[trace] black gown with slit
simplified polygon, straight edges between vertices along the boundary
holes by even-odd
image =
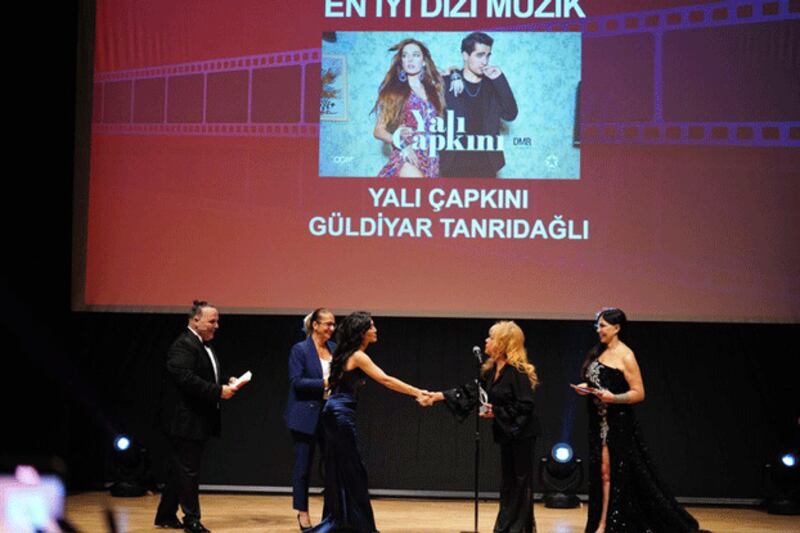
[[[589,506],[585,533],[595,533],[601,517],[603,500],[601,472],[603,444],[607,444],[610,458],[610,492],[605,533],[673,533],[698,532],[698,522],[677,502],[664,482],[658,475],[651,461],[632,406],[628,404],[605,404],[591,394],[588,398],[589,428]],[[604,365],[596,359],[589,366],[584,377],[592,387],[607,389],[615,394],[627,392],[630,388],[621,370]]]

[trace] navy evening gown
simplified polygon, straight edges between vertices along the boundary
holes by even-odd
[[[358,389],[365,384],[366,376],[360,368],[346,372],[329,397],[321,416],[326,445],[324,452],[325,475],[324,506],[325,511],[322,521],[310,531],[317,533],[350,532],[356,533],[377,533],[369,495],[367,473],[358,450],[356,427],[356,410]]]

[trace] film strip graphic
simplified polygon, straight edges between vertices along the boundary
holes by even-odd
[[[626,13],[561,21],[537,22],[503,27],[504,31],[581,31],[585,43],[590,46],[593,40],[620,38],[644,34],[652,39],[650,63],[652,67],[640,81],[653,86],[648,120],[582,118],[580,130],[581,143],[628,143],[769,146],[800,146],[800,121],[778,122],[774,120],[715,120],[682,118],[678,120],[669,120],[665,108],[670,102],[664,100],[669,97],[665,88],[665,34],[671,34],[673,43],[684,35],[706,32],[709,38],[717,37],[721,28],[757,24],[766,26],[783,23],[796,24],[800,19],[800,0],[754,0],[750,1],[729,1],[633,13]],[[789,76],[800,76],[795,69],[788,65]],[[751,78],[750,83],[763,83],[759,79]],[[764,37],[767,32],[762,31],[754,37]]]
[[[320,71],[321,49],[315,48],[194,62],[96,74],[94,80],[93,131],[102,134],[298,137],[316,138],[319,133]],[[757,0],[742,2],[730,1],[636,13],[626,13],[564,21],[536,22],[495,28],[500,31],[579,31],[585,40],[619,39],[632,36],[647,36],[648,70],[637,73],[640,82],[651,85],[644,120],[609,116],[583,118],[580,129],[582,143],[630,143],[768,146],[800,146],[800,122],[779,122],[768,120],[670,120],[664,108],[670,103],[664,87],[665,34],[680,37],[682,32],[710,31],[728,26],[800,21],[800,0]]]
[[[294,137],[317,138],[319,129],[320,49],[303,49],[258,55],[210,60],[96,74],[94,78],[93,131],[100,134],[137,135]]]

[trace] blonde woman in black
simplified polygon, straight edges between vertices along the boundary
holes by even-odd
[[[502,477],[500,495],[500,506],[494,527],[494,533],[531,533],[536,530],[533,508],[533,459],[535,440],[540,432],[538,419],[534,413],[534,390],[538,384],[538,378],[534,366],[528,360],[524,344],[524,335],[520,327],[512,321],[499,321],[491,327],[485,342],[485,352],[489,357],[482,367],[482,386],[489,400],[482,404],[481,417],[492,420],[494,441],[500,446]],[[424,405],[443,400],[457,416],[462,416],[474,408],[477,397],[473,387],[464,386],[446,391],[431,393]]]

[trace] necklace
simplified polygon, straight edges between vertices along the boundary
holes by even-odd
[[[480,92],[482,87],[482,83],[480,82],[476,85],[478,86],[477,90],[474,94],[470,91],[468,83],[465,79],[464,84],[464,90],[467,94],[469,96],[473,98],[477,97],[478,96]]]

